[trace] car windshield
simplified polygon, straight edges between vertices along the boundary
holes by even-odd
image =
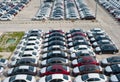
[[[68,80],[68,76],[67,75],[63,75],[63,78],[67,80]]]
[[[86,81],[90,82],[95,81],[100,81],[100,79],[98,78],[91,78]]]
[[[33,71],[34,69],[34,67],[30,66],[29,65],[29,70]]]
[[[13,82],[28,82],[24,80],[13,80],[15,81],[10,81]]]
[[[67,70],[67,66],[61,66],[66,70]]]
[[[11,78],[10,76],[9,82],[13,82],[15,80],[16,76],[12,76]]]
[[[60,57],[56,58],[52,58],[48,59],[48,62],[50,62],[57,61],[55,62],[59,61],[61,62],[61,61],[65,62],[66,60],[63,58],[58,58]]]
[[[83,74],[85,75],[82,75],[81,79],[84,81],[88,79],[89,78],[87,74]]]
[[[109,63],[110,62],[120,62],[120,56],[116,57],[112,57],[107,59]]]
[[[47,68],[47,72],[48,71],[52,70],[52,66],[48,66]]]
[[[52,80],[48,82],[63,82],[65,80],[59,79],[52,79]]]
[[[120,74],[117,74],[116,76],[118,79],[119,81],[120,79]]]
[[[117,63],[116,65],[112,65],[111,67],[113,71],[114,72],[120,72],[120,67],[118,67]]]
[[[46,81],[48,82],[52,79],[52,75],[48,75],[47,77],[46,75]]]
[[[84,66],[80,66],[79,69],[80,71],[84,71],[85,69],[85,67]]]
[[[5,62],[5,59],[0,59],[0,62],[4,62],[3,63]]]

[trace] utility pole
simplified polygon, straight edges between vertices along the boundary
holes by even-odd
[[[98,3],[97,5],[97,0],[96,0],[96,4],[95,11],[95,20],[97,17],[97,7]]]

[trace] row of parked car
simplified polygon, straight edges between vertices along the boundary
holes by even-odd
[[[0,5],[0,20],[3,21],[7,21],[12,20],[24,7],[31,1],[29,0],[21,0],[20,2],[16,3],[12,3],[12,1],[10,2],[1,2]]]
[[[36,76],[38,72],[37,69],[38,64],[39,60],[40,54],[41,51],[40,51],[42,40],[41,35],[42,37],[42,32],[43,31],[39,30],[33,29],[35,30],[30,30],[24,33],[26,34],[24,35],[19,43],[16,48],[14,52],[8,65],[9,68],[5,73],[6,78],[2,81],[5,82],[36,82],[35,76]]]
[[[67,42],[68,44],[68,48],[69,48],[71,52],[70,57],[72,61],[71,63],[71,67],[73,67],[72,74],[74,77],[75,75],[75,82],[81,81],[79,82],[93,81],[97,82],[99,79],[99,82],[103,82],[107,81],[107,78],[103,73],[102,67],[100,66],[99,62],[96,57],[96,55],[93,50],[91,45],[90,44],[89,40],[87,36],[86,32],[81,29],[74,29],[70,30],[70,31],[66,33]]]
[[[46,7],[46,9],[44,13],[43,11],[42,13],[43,6],[40,6],[42,7],[38,10],[40,11],[41,11],[41,12],[37,12],[37,14],[34,19],[35,20],[40,20],[44,19],[47,20],[45,19],[58,20],[64,19],[69,20],[74,20],[81,19],[90,20],[95,19],[94,13],[93,15],[92,13],[85,2],[83,1],[85,0],[54,0],[54,2],[43,2],[43,5],[47,4],[51,4],[53,6]],[[43,14],[45,15],[40,15]],[[50,13],[51,11],[51,15]],[[47,11],[48,10],[50,11]]]
[[[27,32],[25,32],[25,34],[18,45],[17,46],[14,52],[10,62],[8,65],[9,68],[4,75],[8,77],[4,79],[3,82],[26,82],[24,81],[31,82],[36,82],[36,80],[35,77],[39,76],[40,78],[37,82],[56,82],[62,81],[67,82],[81,82],[90,81],[101,82],[105,82],[108,80],[106,76],[107,75],[116,74],[120,73],[118,71],[113,73],[108,73],[106,70],[110,71],[110,67],[106,67],[103,71],[102,67],[104,67],[108,65],[117,63],[119,64],[120,59],[118,55],[118,57],[114,57],[110,59],[103,59],[103,60],[99,62],[96,57],[96,55],[94,52],[94,48],[92,48],[92,46],[89,36],[88,38],[88,33],[81,29],[73,29],[67,32],[65,32],[61,30],[48,30],[50,31],[44,33],[40,30],[36,29],[34,29]],[[117,78],[119,82],[119,78],[113,76],[110,78],[111,82],[113,82],[112,79],[115,80],[117,80],[112,78]],[[100,28],[94,28],[94,32],[96,29],[102,30]],[[117,65],[116,68],[117,70],[119,67],[119,65]],[[93,29],[90,31],[87,32],[91,32]],[[74,77],[74,79],[71,78]]]
[[[71,39],[73,38],[77,36],[77,37],[81,37],[84,38],[84,34],[86,37],[86,33],[82,34],[82,30],[80,29],[78,30],[74,29],[67,33],[63,32],[65,31],[59,30],[51,30],[48,32],[44,34],[43,38],[44,38],[43,40],[41,56],[41,68],[40,73],[41,79],[38,81],[42,82],[40,81],[46,82],[45,78],[49,77],[51,76],[56,79],[51,79],[47,81],[57,82],[59,80],[63,81],[68,80],[65,82],[69,81],[72,82],[72,78],[69,76],[71,76],[75,77],[74,81],[77,82],[92,81],[92,80],[96,81],[95,80],[91,78],[95,77],[93,78],[98,78],[99,80],[104,82],[107,81],[107,77],[103,74],[99,74],[102,73],[102,69],[99,65],[99,61],[95,58],[91,56],[87,55],[84,52],[87,51],[85,52],[89,51],[86,49],[85,51],[84,46],[82,51],[82,47],[81,48],[81,50],[76,49],[74,49],[74,51],[76,50],[76,53],[81,52],[83,51],[83,54],[80,56],[80,55],[75,59],[71,60],[73,61],[71,63],[70,60],[73,54],[73,49],[69,52],[68,48],[71,47],[66,44],[74,41],[70,41],[70,37]],[[55,75],[59,76],[56,74],[61,74],[63,76],[69,77],[69,79],[63,78],[64,77],[59,77],[59,78],[55,76]],[[81,79],[84,78],[87,76],[87,78],[85,79]],[[88,44],[83,44],[83,45],[87,45]],[[67,40],[68,38],[69,40],[69,41]],[[82,46],[82,44],[81,42],[81,46]],[[80,46],[79,43],[78,46]],[[93,77],[90,76],[93,75]],[[98,70],[100,71],[95,71]],[[77,39],[76,40],[77,42]]]
[[[85,19],[86,20],[90,20],[95,19],[95,15],[91,12],[84,0],[75,0],[76,2],[76,3],[80,17],[83,21]]]
[[[51,20],[54,19],[52,20],[56,19],[61,20],[59,19],[64,19],[64,0],[55,0],[54,3],[53,7],[50,18]]]
[[[100,63],[101,65],[104,69],[104,71],[103,71],[105,75],[109,76],[110,78],[109,77],[109,82],[119,82],[120,80],[120,56],[111,56],[113,57],[106,58],[102,60],[101,61]]]
[[[120,1],[118,0],[98,0],[99,3],[111,14],[116,18],[114,19],[118,19],[116,20],[120,21]]]
[[[48,2],[46,2],[42,4],[41,3],[40,10],[39,9],[36,15],[33,19],[34,20],[41,20],[48,19],[50,15],[52,6],[52,3]]]
[[[66,15],[66,19],[79,19],[79,15],[77,10],[76,5],[74,0],[65,0],[65,7],[66,13],[65,11]]]
[[[88,37],[93,48],[95,52],[95,53],[100,54],[114,54],[119,52],[119,50],[117,46],[115,44],[111,39],[109,35],[108,37],[108,34],[102,29],[98,28],[94,28],[90,30],[87,32]]]

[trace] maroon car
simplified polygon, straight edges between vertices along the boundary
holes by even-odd
[[[62,65],[53,65],[51,66],[45,67],[40,70],[40,76],[43,76],[53,74],[63,74],[70,75],[70,68],[68,66]]]
[[[72,67],[80,66],[85,65],[91,64],[98,65],[99,65],[99,64],[98,60],[93,57],[89,56],[84,56],[78,59],[74,59],[72,62]]]
[[[100,66],[94,65],[90,64],[92,65],[84,65],[77,67],[74,68],[72,72],[74,76],[81,75],[81,74],[94,73],[102,73],[102,67]]]

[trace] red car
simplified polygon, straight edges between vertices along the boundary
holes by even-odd
[[[51,66],[45,67],[40,70],[40,76],[43,76],[53,74],[63,74],[70,75],[70,68],[68,66],[60,65],[53,65]]]
[[[72,66],[74,67],[79,66],[86,65],[90,64],[99,65],[99,61],[93,57],[89,56],[84,56],[78,59],[74,59],[72,62]]]
[[[76,33],[69,34],[68,33],[67,38],[71,38],[75,36],[81,36],[86,37],[86,34],[81,32],[74,32]]]

